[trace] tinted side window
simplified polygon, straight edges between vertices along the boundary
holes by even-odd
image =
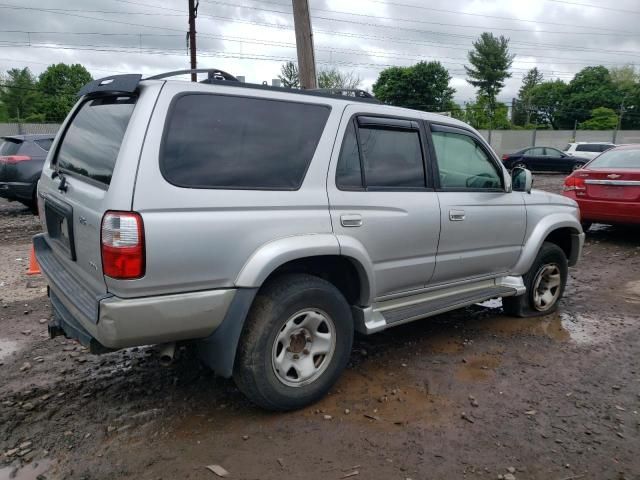
[[[360,127],[359,133],[366,183],[367,187],[425,187],[425,177],[419,131],[415,130],[396,130],[376,128]]]
[[[13,139],[1,139],[3,143],[0,143],[0,155],[4,156],[13,155],[17,153],[20,148],[22,141]]]
[[[576,151],[593,152],[598,152],[602,151],[600,145],[581,144],[576,146]]]
[[[535,147],[537,148],[533,148],[528,151],[528,155],[535,156],[543,156],[544,154],[544,149],[540,147]]]
[[[109,184],[124,135],[135,104],[135,98],[127,97],[107,97],[86,101],[79,109],[65,133],[57,153],[56,163],[63,170],[87,177],[100,183]]]
[[[350,122],[345,134],[337,167],[336,178],[336,185],[340,188],[348,189],[353,188],[363,188],[361,167],[358,148],[357,140],[354,123]]]
[[[432,136],[437,160],[441,188],[502,189],[502,179],[493,163],[478,142],[469,135],[438,131],[433,131]]]
[[[188,94],[176,99],[165,128],[165,136],[160,160],[162,172],[168,181],[178,186],[197,188],[263,189],[293,190],[300,187],[309,164],[314,154],[330,112],[329,108],[322,105],[210,94]]]
[[[33,140],[39,147],[48,152],[50,150],[52,143],[53,139],[41,139],[37,140]]]

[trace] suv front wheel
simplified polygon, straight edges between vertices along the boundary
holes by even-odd
[[[567,280],[568,272],[567,258],[560,247],[552,243],[544,242],[531,268],[523,277],[527,292],[520,296],[503,298],[503,309],[506,314],[523,317],[544,315],[554,312],[557,308],[559,302],[563,295]]]
[[[300,408],[312,403],[324,396],[339,377],[349,360],[353,339],[353,323],[350,307],[341,293],[334,285],[320,278],[305,274],[288,274],[274,278],[261,289],[251,309],[244,328],[237,354],[234,369],[234,380],[241,391],[252,401],[263,408],[282,411]]]

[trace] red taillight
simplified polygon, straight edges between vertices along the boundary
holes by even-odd
[[[502,160],[504,161],[508,159],[509,159],[509,155],[507,154],[503,154],[502,156]]]
[[[31,160],[31,156],[17,155],[11,155],[9,156],[0,156],[0,163],[9,164],[16,164],[25,161]]]
[[[104,275],[117,279],[133,279],[142,277],[145,272],[145,253],[143,221],[140,215],[132,212],[107,211],[103,216],[101,230],[102,258],[102,266]]]
[[[566,178],[563,188],[563,191],[579,191],[581,192],[586,190],[585,182],[585,178],[577,177],[572,175]]]

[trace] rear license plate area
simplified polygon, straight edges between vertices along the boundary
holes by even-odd
[[[45,202],[45,219],[47,228],[47,232],[52,244],[62,251],[72,260],[76,260],[73,230],[73,210],[71,206],[67,204],[47,199]]]
[[[624,187],[616,186],[605,186],[603,191],[604,195],[605,198],[614,199],[623,199],[625,196],[625,192]]]

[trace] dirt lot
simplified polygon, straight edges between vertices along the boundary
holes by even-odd
[[[569,285],[558,314],[526,321],[504,316],[497,300],[357,340],[349,367],[331,394],[318,404],[291,414],[268,414],[250,405],[230,381],[213,376],[186,350],[172,367],[162,368],[153,349],[140,348],[94,357],[70,340],[46,338],[46,324],[50,311],[42,278],[25,276],[31,235],[38,231],[37,220],[18,204],[0,203],[0,479],[70,478],[89,479],[217,479],[205,466],[219,463],[237,479],[498,479],[640,479],[640,230],[597,226],[589,233],[582,263],[571,271]],[[536,176],[536,186],[558,192],[563,176]]]

